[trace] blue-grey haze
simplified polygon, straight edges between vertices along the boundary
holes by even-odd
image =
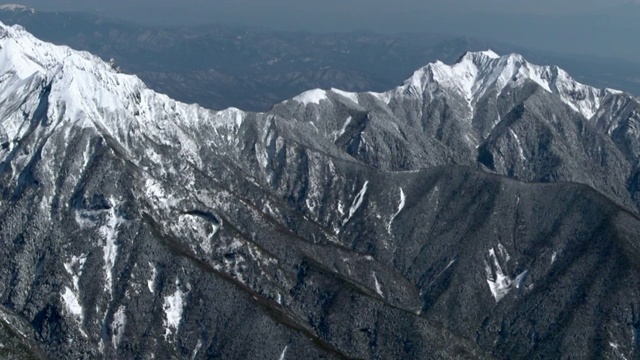
[[[248,21],[263,25],[326,31],[336,27],[342,30],[357,28],[376,29],[381,23],[388,30],[406,31],[419,29],[419,20],[449,14],[457,15],[478,12],[553,14],[580,14],[630,2],[630,0],[442,0],[327,0],[320,1],[298,0],[114,0],[107,1],[88,0],[24,0],[24,4],[44,10],[55,11],[88,11],[134,18],[141,21],[177,23],[220,21],[235,21],[241,23]]]
[[[640,32],[640,0],[407,0],[327,0],[319,1],[297,0],[168,0],[24,0],[25,5],[48,11],[84,11],[151,24],[182,25],[188,24],[225,23],[265,27],[283,30],[304,30],[318,32],[338,32],[360,30],[390,33],[407,32],[434,32],[486,38],[518,45],[527,48],[536,48],[568,54],[586,54],[609,58],[617,58],[640,63],[640,49],[634,45]]]

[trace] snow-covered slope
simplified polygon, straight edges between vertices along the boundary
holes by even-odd
[[[120,73],[96,56],[40,41],[19,26],[0,25],[0,80],[5,91],[0,91],[0,138],[10,152],[32,128],[27,120],[35,115],[46,118],[47,126],[35,129],[46,137],[59,128],[69,137],[72,128],[89,128],[115,141],[128,158],[138,164],[152,160],[151,170],[162,174],[168,170],[155,151],[141,144],[148,140],[159,145],[175,148],[188,162],[198,165],[202,162],[201,153],[204,146],[232,146],[234,156],[241,159],[237,133],[247,116],[257,117],[258,122],[266,122],[276,114],[280,123],[296,124],[303,119],[323,135],[321,148],[331,147],[341,138],[347,142],[341,149],[350,156],[371,146],[378,147],[371,132],[353,135],[354,129],[378,124],[381,130],[395,136],[411,133],[421,137],[420,142],[434,133],[418,135],[431,125],[425,124],[415,128],[427,112],[433,117],[439,94],[444,94],[448,99],[446,121],[457,128],[448,138],[447,149],[442,149],[442,139],[429,140],[429,145],[403,139],[407,146],[419,147],[412,158],[404,160],[403,170],[441,164],[448,151],[461,152],[461,145],[469,148],[469,157],[475,161],[477,150],[506,113],[484,107],[479,109],[479,104],[489,96],[496,98],[507,90],[517,89],[528,82],[533,82],[587,119],[593,117],[604,100],[612,96],[625,96],[616,90],[594,88],[577,82],[561,69],[551,66],[539,66],[531,64],[517,54],[500,56],[491,51],[467,53],[451,66],[437,61],[418,70],[400,86],[384,93],[351,93],[333,89],[328,90],[312,89],[280,104],[285,111],[252,114],[232,108],[217,112],[194,105],[183,104],[151,90],[137,77]],[[269,151],[266,143],[255,146],[257,162],[265,166]],[[205,144],[195,136],[203,126],[210,127],[214,134]],[[337,113],[336,100],[351,109],[344,116]],[[365,99],[372,98],[382,100],[375,105]],[[354,111],[367,116],[358,121]],[[425,153],[427,160],[415,161],[423,156],[419,153]],[[516,104],[506,104],[506,111]],[[387,114],[393,114],[393,119],[387,119]],[[269,139],[266,133],[261,135],[265,140]],[[471,117],[476,123],[468,125]],[[44,110],[47,114],[34,114]],[[436,159],[431,154],[440,153]],[[268,131],[264,125],[261,131]]]
[[[500,56],[490,50],[482,52],[470,52],[461,57],[458,62],[453,65],[448,65],[441,62],[430,64],[418,70],[406,81],[401,89],[405,90],[409,87],[415,87],[423,91],[433,91],[438,85],[459,91],[472,107],[486,94],[491,91],[496,91],[499,95],[508,84],[517,85],[522,84],[526,81],[533,81],[549,92],[559,95],[563,102],[569,105],[588,119],[592,117],[600,106],[602,99],[608,95],[621,92],[610,89],[599,89],[579,83],[563,70],[555,66],[540,66],[529,63],[521,55],[515,54]]]
[[[160,144],[177,140],[181,142],[181,153],[197,164],[197,146],[184,131],[184,127],[206,121],[210,125],[230,130],[239,126],[246,113],[232,108],[218,112],[174,101],[165,95],[149,90],[137,76],[120,73],[106,62],[89,53],[76,51],[64,46],[57,46],[35,38],[21,27],[0,25],[0,83],[4,90],[0,94],[0,134],[4,134],[9,143],[9,151],[29,129],[27,118],[22,112],[29,113],[39,108],[35,102],[41,101],[41,92],[46,91],[46,117],[53,126],[41,129],[50,132],[59,127],[65,128],[67,132],[73,127],[92,128],[104,135],[115,138],[126,151],[134,140],[143,134]],[[222,140],[233,141],[228,137],[221,137]],[[135,157],[130,151],[128,156]]]
[[[85,52],[77,52],[63,46],[56,46],[40,41],[18,26],[10,27],[2,25],[0,29],[1,43],[3,50],[0,54],[0,75],[4,88],[13,90],[0,93],[0,101],[5,104],[18,97],[15,91],[22,91],[26,82],[32,91],[38,82],[51,84],[49,102],[54,105],[49,108],[47,118],[73,123],[80,126],[96,126],[115,135],[122,135],[135,123],[140,124],[165,122],[169,119],[180,118],[181,123],[201,121],[210,118],[217,118],[220,123],[226,124],[230,114],[234,121],[245,116],[243,112],[233,109],[217,113],[192,105],[181,104],[150,90],[135,76],[121,74],[97,57]],[[449,91],[454,91],[467,100],[472,109],[482,97],[492,90],[499,94],[507,85],[533,81],[551,93],[558,94],[563,101],[588,119],[592,117],[598,109],[605,96],[620,92],[609,89],[598,89],[578,83],[563,70],[552,66],[539,66],[528,63],[522,56],[515,54],[500,56],[491,51],[464,54],[455,65],[447,65],[441,62],[430,64],[416,71],[402,86],[377,96],[387,102],[394,96],[418,95],[444,88]],[[314,89],[292,99],[304,105],[317,104],[326,98],[326,90]],[[3,116],[4,131],[10,140],[16,139],[25,128],[19,125],[19,121],[9,121]],[[333,89],[337,93],[357,103],[358,95]]]
[[[467,101],[469,109],[473,112],[477,103],[488,93],[494,93],[498,97],[506,87],[515,87],[523,85],[528,81],[534,82],[548,92],[559,96],[561,100],[587,119],[592,118],[607,96],[624,93],[621,91],[608,88],[600,89],[577,82],[564,70],[555,66],[541,66],[530,63],[519,54],[509,54],[501,56],[491,50],[476,52],[467,52],[452,66],[439,61],[427,65],[415,71],[401,86],[383,93],[371,93],[387,104],[395,97],[400,98],[408,96],[423,97],[426,93],[432,96],[439,91],[454,92]],[[304,104],[314,103],[318,104],[326,95],[323,90],[315,89],[304,93],[293,99]],[[335,92],[352,99],[356,99],[358,94],[331,89]]]
[[[627,112],[613,116],[611,102],[615,98],[636,104],[637,100],[623,92],[607,88],[601,89],[579,83],[563,70],[555,66],[539,66],[530,63],[519,54],[499,55],[490,50],[479,52],[468,52],[452,65],[436,62],[418,69],[402,85],[382,93],[352,93],[334,89],[308,91],[277,106],[275,112],[281,116],[311,123],[318,131],[352,156],[372,166],[396,170],[413,170],[445,163],[473,164],[479,162],[496,172],[528,181],[559,180],[586,183],[614,197],[627,193],[626,184],[630,171],[628,161],[634,164],[638,155],[616,137],[612,129],[628,122]],[[540,148],[546,149],[561,161],[541,162]],[[601,173],[593,167],[602,167],[603,161],[619,170]],[[604,127],[608,128],[605,138],[586,135]],[[592,149],[598,149],[607,155],[594,153]],[[555,169],[549,174],[549,164]],[[554,135],[548,135],[551,128]]]

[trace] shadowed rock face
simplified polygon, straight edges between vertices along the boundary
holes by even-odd
[[[401,86],[385,93],[354,93],[316,89],[274,106],[268,113],[251,113],[232,108],[217,112],[173,101],[146,88],[138,78],[121,74],[93,56],[38,41],[20,28],[2,26],[0,37],[0,121],[3,147],[0,180],[0,291],[0,342],[9,337],[12,354],[30,350],[34,357],[179,358],[532,358],[638,356],[640,249],[638,242],[636,137],[633,122],[637,100],[614,90],[598,90],[577,83],[558,69],[533,66],[517,55],[500,57],[490,52],[466,54],[453,66],[436,63],[419,70]]]

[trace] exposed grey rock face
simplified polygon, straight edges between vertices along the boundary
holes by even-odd
[[[384,93],[348,93],[336,89],[308,91],[261,114],[232,109],[217,112],[173,101],[146,88],[139,79],[116,71],[92,55],[40,42],[20,28],[2,26],[0,37],[0,138],[2,143],[0,180],[0,286],[2,342],[8,333],[12,352],[26,351],[51,358],[417,358],[484,358],[633,357],[639,355],[640,265],[637,169],[636,98],[613,90],[599,90],[579,84],[558,68],[534,66],[516,54],[500,57],[491,52],[465,54],[454,66],[436,63],[419,70],[400,87]]]

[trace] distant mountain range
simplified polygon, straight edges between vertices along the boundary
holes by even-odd
[[[0,24],[0,265],[0,356],[7,358],[91,358],[410,359],[450,359],[637,358],[640,354],[640,101],[626,92],[583,85],[557,66],[536,66],[519,54],[499,55],[494,51],[467,52],[450,64],[435,62],[418,68],[400,85],[385,91],[350,92],[334,88],[308,90],[258,113],[233,108],[217,111],[182,103],[149,89],[137,76],[127,75],[96,56],[38,40],[21,27]],[[150,34],[145,42],[167,45]]]
[[[318,34],[298,32],[280,32],[256,28],[224,26],[180,27],[152,27],[103,18],[95,15],[78,13],[53,13],[34,11],[28,8],[6,7],[0,10],[0,20],[8,24],[20,24],[42,39],[97,54],[105,60],[113,59],[123,72],[136,74],[154,89],[183,102],[196,103],[209,108],[220,109],[233,106],[249,110],[264,111],[275,103],[290,98],[307,89],[336,87],[351,91],[383,91],[399,84],[415,69],[427,63],[439,60],[449,63],[466,51],[478,51],[490,48],[499,53],[517,52],[538,63],[558,65],[566,69],[582,82],[600,87],[609,86],[640,95],[640,78],[633,74],[640,74],[640,63],[540,52],[480,39],[445,35],[411,34],[385,35],[365,32],[333,34]]]

